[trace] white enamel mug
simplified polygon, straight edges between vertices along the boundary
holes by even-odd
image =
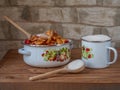
[[[82,59],[85,63],[86,67],[91,68],[103,68],[107,67],[111,64],[115,63],[117,59],[117,52],[115,48],[111,47],[111,38],[105,35],[90,35],[82,37]],[[113,60],[110,60],[110,51],[113,51],[114,55],[114,56]]]

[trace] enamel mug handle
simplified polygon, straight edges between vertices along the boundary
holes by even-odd
[[[29,56],[31,55],[31,52],[29,51],[27,51],[23,48],[22,48],[18,50],[18,53]]]
[[[117,55],[118,57],[117,50],[116,49],[112,47],[108,47],[108,49],[113,51],[114,55],[113,61],[112,61],[108,63],[109,65],[115,63],[117,60]]]

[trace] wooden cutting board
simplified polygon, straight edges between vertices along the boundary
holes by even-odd
[[[34,81],[30,81],[27,79],[31,76],[37,75],[43,73],[60,68],[62,67],[52,68],[37,68],[29,66],[24,63],[22,55],[18,54],[17,50],[9,50],[7,54],[5,56],[0,62],[0,90],[21,90],[60,90],[67,90],[65,89],[72,90],[93,90],[114,90],[120,90],[120,57],[119,55],[118,58],[117,62],[109,67],[104,69],[90,69],[86,68],[84,71],[77,74],[57,74],[53,77],[46,79]],[[77,59],[81,57],[81,49],[77,48],[72,50],[72,60]],[[120,49],[117,49],[118,53],[118,55],[120,54]]]

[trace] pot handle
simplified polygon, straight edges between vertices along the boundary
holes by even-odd
[[[70,40],[70,49],[74,48],[73,47],[73,42],[74,41]]]
[[[27,51],[23,48],[22,48],[18,50],[18,53],[29,56],[31,55],[31,52],[29,51]]]

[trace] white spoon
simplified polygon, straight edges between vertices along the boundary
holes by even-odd
[[[71,62],[63,68],[52,71],[42,74],[36,76],[30,77],[29,76],[29,80],[35,80],[45,78],[53,74],[60,73],[60,72],[64,72],[77,73],[81,71],[85,68],[85,65],[83,61],[79,59],[75,60]]]

